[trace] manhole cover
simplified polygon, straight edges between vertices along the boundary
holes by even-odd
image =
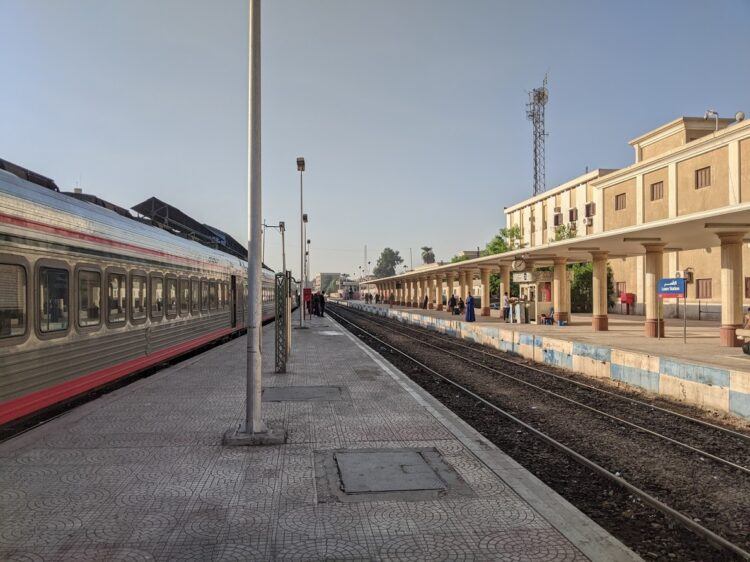
[[[339,386],[288,386],[286,387],[268,387],[263,389],[262,401],[269,402],[292,401],[338,401],[344,399],[344,395],[345,391]]]
[[[415,501],[459,497],[476,497],[471,489],[434,448],[408,449],[352,449],[315,452],[315,472],[318,503],[339,502],[388,501]]]
[[[406,450],[398,451],[339,452],[334,455],[338,465],[343,487],[345,493],[380,492],[385,492],[411,490],[443,490],[446,486],[418,452]]]

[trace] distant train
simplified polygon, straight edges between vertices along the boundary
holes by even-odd
[[[0,425],[16,420],[100,386],[161,363],[245,328],[247,286],[246,261],[97,205],[60,193],[46,185],[43,176],[27,174],[26,180],[0,168]],[[264,269],[263,290],[263,318],[273,317],[273,273]]]

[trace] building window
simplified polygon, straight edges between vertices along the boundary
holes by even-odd
[[[125,275],[119,274],[109,274],[108,279],[108,321],[111,323],[122,323],[126,321],[126,298]]]
[[[662,181],[654,183],[650,185],[650,200],[653,201],[659,200],[663,198],[663,189],[664,185]]]
[[[168,316],[176,316],[178,312],[178,283],[177,279],[171,278],[166,278],[166,312]]]
[[[585,217],[589,218],[594,216],[596,211],[594,202],[590,202],[585,204]]]
[[[81,270],[78,274],[78,323],[80,327],[89,327],[99,325],[101,321],[101,276],[99,272]]]
[[[163,315],[164,303],[163,282],[163,278],[159,277],[151,277],[151,318],[161,318]]]
[[[569,222],[576,222],[578,219],[578,209],[576,208],[571,208],[569,211]]]
[[[44,333],[68,330],[69,308],[69,275],[68,270],[45,267],[40,267],[39,272],[39,330]]]
[[[555,227],[562,226],[563,222],[563,217],[562,213],[555,213],[553,219],[554,217],[554,225]]]
[[[26,331],[26,308],[27,286],[26,272],[24,268],[18,265],[12,265],[0,264],[0,339],[23,335]]]
[[[196,280],[191,280],[191,298],[192,296],[191,305],[191,309],[192,313],[196,313],[200,310],[201,306],[201,301],[200,282]]]
[[[746,299],[750,299],[750,277],[745,277],[744,280],[744,287],[745,287],[744,291],[744,295]]]
[[[696,299],[712,299],[712,279],[708,279],[697,279],[695,283],[696,283]]]
[[[209,306],[212,311],[218,308],[218,292],[217,283],[213,281],[209,283]]]
[[[626,291],[626,283],[624,282],[617,282],[616,285],[616,293],[618,297],[618,298],[623,295]]]
[[[132,275],[131,278],[131,320],[140,320],[145,319],[147,311],[147,289],[146,278],[142,276]]]
[[[626,193],[620,193],[622,194],[617,194],[615,197],[615,209],[616,211],[620,210],[624,210],[626,207]]]
[[[711,167],[705,167],[695,171],[695,188],[698,189],[710,186],[711,184]]]

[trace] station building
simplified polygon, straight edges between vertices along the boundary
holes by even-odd
[[[681,276],[688,278],[687,317],[721,320],[721,345],[739,345],[734,331],[743,324],[743,306],[750,304],[750,121],[726,119],[708,120],[698,117],[681,117],[629,141],[634,150],[634,163],[622,169],[597,169],[505,209],[506,226],[519,228],[521,235],[516,248],[509,252],[440,266],[423,273],[411,272],[378,281],[378,287],[396,303],[415,304],[430,294],[430,307],[441,308],[447,295],[454,292],[464,297],[478,279],[481,287],[482,315],[489,315],[489,275],[500,273],[501,294],[509,288],[511,271],[551,268],[548,297],[556,319],[566,321],[570,313],[569,278],[565,268],[569,263],[594,262],[593,330],[607,330],[607,265],[613,270],[616,294],[632,295],[632,312],[645,316],[645,335],[655,337],[663,333],[663,318],[677,315],[676,304],[661,306],[655,289],[659,278]]]

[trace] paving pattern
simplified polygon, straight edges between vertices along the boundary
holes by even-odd
[[[268,424],[288,430],[289,441],[285,446],[224,448],[220,445],[223,432],[239,422],[244,410],[244,338],[233,341],[81,407],[26,434],[0,445],[0,560],[373,560],[585,560],[581,552],[484,464],[407,391],[326,319],[314,319],[309,330],[294,333],[294,350],[287,374],[272,374],[273,353],[266,354],[265,386],[339,386],[347,391],[337,401],[287,401],[262,403]],[[335,449],[407,448],[435,448],[473,492],[470,497],[443,497],[427,501],[317,502],[314,453]],[[264,349],[272,350],[273,330],[265,330]]]

